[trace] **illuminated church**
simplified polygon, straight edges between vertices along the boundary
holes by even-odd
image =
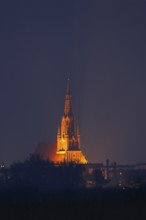
[[[76,121],[76,120],[73,114],[72,108],[72,104],[70,88],[70,82],[71,81],[67,80],[67,87],[65,99],[64,113],[61,119],[61,124],[58,129],[57,137],[57,141],[56,143],[52,142],[46,143],[47,142],[42,142],[37,145],[35,151],[35,153],[40,155],[44,160],[48,160],[52,161],[56,163],[67,162],[71,162],[76,163],[83,164],[87,163],[87,161],[81,150],[80,143],[80,136],[79,127],[77,130]]]
[[[76,124],[76,120],[72,110],[72,103],[70,87],[70,82],[68,78],[67,82],[67,86],[65,100],[64,113],[61,120],[61,126],[59,126],[57,136],[57,149],[56,154],[60,161],[70,162],[79,163],[87,163],[87,161],[81,150],[80,143],[80,135],[79,128],[77,128]]]

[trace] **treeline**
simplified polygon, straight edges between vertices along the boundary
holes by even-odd
[[[55,190],[72,189],[76,189],[82,187],[83,187],[84,183],[83,173],[85,169],[83,165],[70,163],[68,164],[64,163],[60,164],[55,164],[52,162],[43,160],[39,155],[30,155],[30,157],[23,162],[16,162],[11,165],[10,168],[1,170],[1,174],[3,174],[3,178],[1,178],[1,186],[9,188],[18,188],[22,187],[27,188],[35,188],[43,191],[46,190],[51,190],[51,191]]]

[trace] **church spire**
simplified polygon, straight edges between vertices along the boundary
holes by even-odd
[[[79,128],[77,132],[76,120],[73,114],[72,109],[71,91],[70,88],[70,81],[68,78],[67,83],[67,85],[65,99],[64,113],[61,120],[61,125],[58,129],[57,138],[57,149],[56,154],[59,158],[58,161],[62,162],[64,161],[68,163],[68,162],[83,163],[87,163],[87,161],[82,152],[80,146],[80,135]]]
[[[67,86],[65,100],[64,113],[65,115],[72,114],[72,105],[71,96],[70,85],[70,81],[68,78],[67,82]]]

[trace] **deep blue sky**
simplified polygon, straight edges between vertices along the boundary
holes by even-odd
[[[89,161],[94,162],[104,162],[107,158],[118,163],[127,163],[146,162],[146,83],[146,1],[123,0],[99,1],[86,0],[22,1],[13,1],[9,0],[0,3],[0,161],[4,161],[8,164],[15,160],[23,160],[33,151],[38,142],[56,140],[57,129],[63,112],[66,84],[66,79],[70,76],[73,101],[73,108],[81,130],[81,142],[83,151]]]

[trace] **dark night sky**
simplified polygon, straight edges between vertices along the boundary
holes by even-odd
[[[15,1],[7,0],[0,3],[0,123],[0,161],[4,161],[8,164],[15,160],[23,160],[33,151],[38,142],[56,140],[57,129],[63,112],[66,84],[66,79],[70,76],[73,101],[73,108],[81,130],[81,138],[82,148],[88,160],[92,162],[105,162],[106,158],[118,163],[129,164],[139,162],[146,162],[146,137],[145,133],[146,117],[146,8],[146,1],[123,0],[103,1],[93,0],[39,1]]]

